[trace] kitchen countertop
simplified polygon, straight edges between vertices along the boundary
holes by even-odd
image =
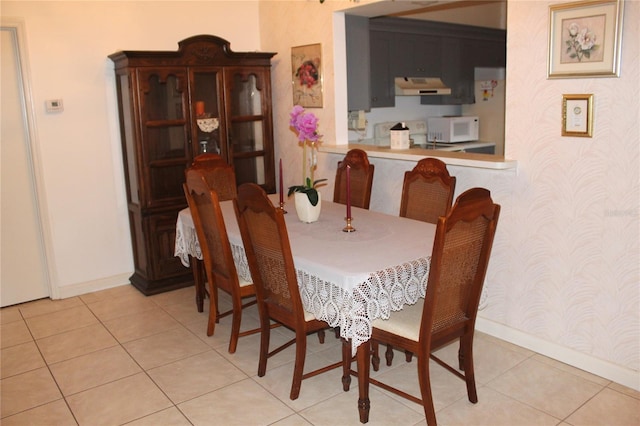
[[[450,143],[438,142],[436,145],[436,150],[449,151],[451,152],[456,151],[461,151],[467,148],[478,148],[496,146],[495,142],[481,141],[471,141],[467,142]],[[390,142],[388,138],[381,141],[374,139],[365,139],[357,141],[350,141],[349,144],[358,144],[367,145],[390,149]],[[422,149],[432,150],[432,143],[428,141]],[[420,149],[420,145],[413,145],[410,149]]]
[[[359,143],[361,144],[352,143],[341,145],[331,145],[323,142],[319,147],[319,151],[323,152],[339,154],[345,154],[351,149],[357,148],[366,151],[369,157],[403,160],[408,161],[418,161],[425,157],[435,157],[450,165],[490,169],[497,170],[517,169],[517,161],[505,158],[501,156],[486,154],[481,154],[462,152],[449,152],[439,149],[410,148],[401,150],[393,149],[386,147]],[[475,144],[477,144],[472,146],[478,147],[483,143],[489,146],[490,142],[469,142]],[[460,146],[460,143],[455,145]]]

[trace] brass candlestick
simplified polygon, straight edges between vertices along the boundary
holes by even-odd
[[[283,214],[287,214],[288,213],[284,208],[285,203],[282,200],[279,205],[279,207],[283,212]]]
[[[347,217],[346,219],[347,225],[343,228],[343,232],[354,232],[357,230],[352,226],[351,221],[352,223],[352,219],[351,217]]]

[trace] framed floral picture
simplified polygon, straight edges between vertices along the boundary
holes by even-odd
[[[291,52],[292,74],[293,104],[305,107],[314,107],[321,108],[323,104],[322,71],[322,66],[321,43],[292,47]]]
[[[618,77],[620,73],[620,61],[624,0],[590,0],[550,6],[549,56],[548,61],[548,78],[609,77]]]

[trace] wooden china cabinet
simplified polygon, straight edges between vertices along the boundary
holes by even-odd
[[[185,168],[189,166],[195,156],[205,152],[220,153],[235,169],[238,184],[249,182],[259,183],[267,192],[275,192],[275,180],[271,96],[271,59],[276,53],[258,52],[233,52],[228,41],[212,35],[198,35],[179,42],[177,51],[122,51],[109,55],[115,66],[121,137],[135,271],[129,281],[146,296],[193,284],[193,274],[174,256],[175,226],[178,212],[187,206],[182,187]]]

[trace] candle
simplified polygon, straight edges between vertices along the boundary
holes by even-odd
[[[351,195],[350,174],[350,170],[351,166],[347,165],[346,172],[346,213],[347,219],[351,219]]]
[[[205,105],[204,101],[197,101],[195,104],[195,108],[196,116],[203,116],[205,113]]]
[[[282,206],[284,202],[283,197],[283,176],[282,165],[282,161],[280,158],[279,163],[279,189],[280,205]]]

